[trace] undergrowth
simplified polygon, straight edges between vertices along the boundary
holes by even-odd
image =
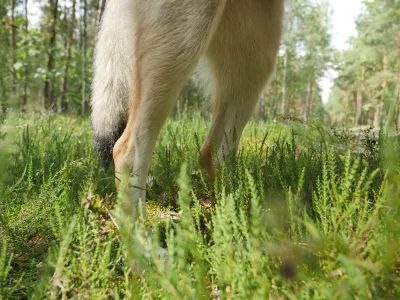
[[[88,120],[59,116],[32,116],[10,117],[2,124],[0,140],[0,299],[80,298],[103,299],[113,298],[144,299],[323,299],[374,298],[395,299],[400,297],[400,227],[399,223],[400,189],[400,141],[399,137],[373,136],[369,131],[356,135],[319,126],[292,121],[261,123],[252,122],[247,126],[237,155],[228,155],[219,170],[219,179],[213,183],[199,167],[196,158],[210,122],[199,117],[168,121],[161,134],[154,155],[147,186],[148,219],[132,224],[125,194],[115,194],[113,170],[104,171],[99,166],[98,155],[93,150]],[[167,211],[181,211],[181,220],[175,221],[159,217]]]

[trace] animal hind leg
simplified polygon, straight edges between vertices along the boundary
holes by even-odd
[[[116,177],[119,178],[121,173],[126,169],[130,173],[128,194],[131,200],[131,208],[134,221],[137,217],[136,210],[140,198],[145,204],[145,190],[148,171],[153,150],[159,133],[184,82],[197,63],[198,59],[208,43],[224,8],[225,1],[202,1],[183,0],[179,1],[137,1],[136,14],[137,22],[136,26],[135,47],[134,81],[132,96],[130,103],[128,123],[123,134],[114,147],[113,153],[116,170]]]
[[[227,5],[222,19],[207,52],[207,60],[211,66],[214,82],[213,101],[214,107],[212,125],[200,152],[199,162],[208,172],[212,178],[216,177],[215,157],[213,157],[213,149],[217,149],[217,158],[220,162],[225,155],[237,150],[244,127],[252,115],[260,93],[271,75],[274,67],[281,34],[283,6],[283,0],[272,0],[270,1],[238,1],[236,5]]]

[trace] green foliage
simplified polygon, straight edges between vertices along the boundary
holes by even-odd
[[[394,124],[399,124],[400,106],[400,31],[400,1],[384,0],[386,1],[364,1],[364,10],[356,22],[357,36],[349,40],[350,48],[339,54],[337,67],[339,75],[335,82],[327,108],[332,117],[332,121],[347,126],[372,125],[379,127],[382,119],[393,132]]]
[[[246,128],[237,157],[230,154],[219,170],[220,178],[213,184],[196,164],[199,142],[205,137],[207,121],[198,116],[168,122],[162,132],[154,154],[147,191],[149,217],[132,224],[129,203],[123,191],[116,196],[112,170],[105,172],[99,168],[98,157],[92,150],[88,121],[51,115],[39,117],[34,115],[8,120],[2,127],[1,157],[7,157],[7,164],[2,164],[2,183],[0,209],[0,295],[4,298],[134,298],[168,299],[251,298],[325,299],[348,298],[396,298],[400,296],[399,218],[400,196],[399,191],[400,139],[381,135],[377,141],[368,131],[359,137],[347,132],[331,131],[319,125],[284,120],[288,123],[251,123]],[[179,222],[160,218],[160,213],[170,209],[182,212]],[[211,200],[211,207],[202,207],[198,199]]]
[[[286,6],[285,23],[281,48],[278,55],[278,59],[275,72],[272,78],[270,86],[266,88],[264,100],[266,108],[265,111],[269,112],[269,116],[272,120],[276,115],[290,115],[298,117],[303,117],[307,122],[310,119],[314,121],[322,121],[327,118],[327,114],[323,106],[321,92],[319,87],[319,83],[325,72],[329,68],[333,58],[333,50],[330,44],[331,40],[330,7],[326,1],[320,1],[301,0],[297,1],[288,2]],[[311,116],[308,120],[304,115],[310,105]],[[282,107],[282,101],[286,101],[284,107]],[[310,103],[306,102],[310,99]]]
[[[13,258],[13,254],[9,255],[8,256],[7,249],[7,244],[8,243],[4,242],[1,249],[0,256],[0,299],[7,298],[11,297],[11,296],[16,288],[17,284],[14,286],[8,284],[8,277],[11,270],[11,265]]]
[[[99,20],[98,4],[103,1],[87,1],[86,37],[82,29],[83,18],[83,1],[77,1],[74,23],[73,18],[72,0],[64,4],[58,1],[58,17],[54,30],[56,37],[54,44],[50,46],[53,19],[54,1],[45,1],[40,5],[29,1],[27,17],[25,14],[25,2],[16,0],[14,25],[15,31],[15,92],[12,85],[12,75],[10,71],[11,57],[10,32],[10,9],[8,1],[2,1],[0,5],[0,15],[5,26],[0,27],[0,56],[5,59],[0,60],[0,103],[4,109],[11,107],[18,107],[28,112],[43,111],[44,82],[49,82],[51,103],[62,102],[60,107],[53,106],[45,109],[68,111],[73,113],[80,112],[82,101],[82,90],[85,82],[87,88],[91,85],[91,75],[84,80],[83,63],[84,58],[83,43],[87,43],[86,66],[86,73],[91,74],[95,37]],[[330,24],[330,9],[326,2],[319,2],[307,0],[289,2],[286,6],[286,25],[282,48],[279,53],[275,72],[271,81],[271,86],[265,90],[265,95],[261,104],[265,106],[259,118],[264,119],[266,111],[271,120],[277,115],[285,114],[300,116],[306,109],[308,83],[312,85],[311,103],[314,120],[322,121],[328,117],[321,100],[321,92],[318,83],[332,60]],[[182,89],[174,110],[174,115],[179,118],[184,112],[201,111],[203,115],[207,114],[204,97],[192,77]],[[286,103],[284,113],[280,110],[284,85],[286,92]],[[35,7],[39,11],[38,20],[32,20],[29,11]],[[90,99],[90,89],[86,88],[86,99]],[[54,60],[54,66],[49,66],[50,55]],[[68,47],[70,47],[71,56],[68,60]],[[285,69],[288,76],[284,81],[284,74]],[[285,68],[285,52],[288,65]],[[68,40],[72,31],[72,41]],[[67,88],[63,90],[64,81]],[[24,28],[28,21],[28,29]]]

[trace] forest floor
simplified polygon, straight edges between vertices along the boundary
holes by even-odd
[[[197,164],[197,155],[210,122],[197,116],[168,121],[161,134],[154,153],[147,189],[149,217],[132,226],[124,195],[115,193],[113,169],[105,171],[100,167],[98,154],[93,150],[90,126],[87,119],[52,115],[30,115],[22,117],[12,116],[2,123],[0,141],[0,299],[28,298],[133,299],[328,299],[369,298],[400,299],[400,137],[373,136],[369,129],[355,135],[348,131],[285,120],[267,123],[252,122],[246,127],[238,156],[230,155],[219,170],[220,180],[213,183]],[[181,211],[180,221],[162,217],[167,211]],[[161,247],[167,250],[163,255],[157,255]]]

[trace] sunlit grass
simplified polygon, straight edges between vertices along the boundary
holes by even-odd
[[[152,298],[156,299],[279,298],[395,298],[400,295],[399,194],[400,138],[374,138],[368,131],[356,137],[314,124],[272,122],[268,123],[251,122],[246,128],[237,157],[230,156],[219,170],[220,178],[215,184],[200,170],[196,159],[200,145],[206,134],[209,122],[197,116],[168,121],[161,134],[154,154],[147,191],[149,219],[135,225],[130,223],[129,211],[123,209],[124,195],[116,195],[112,169],[106,172],[99,167],[98,156],[93,150],[88,120],[67,117],[34,115],[8,119],[2,127],[1,149],[0,234],[0,293],[3,298]],[[182,210],[182,219],[178,222],[160,219],[160,212]],[[211,209],[199,205],[199,199],[212,200]],[[162,246],[167,250],[166,256],[160,257],[156,254]],[[153,235],[146,228],[151,226]]]

